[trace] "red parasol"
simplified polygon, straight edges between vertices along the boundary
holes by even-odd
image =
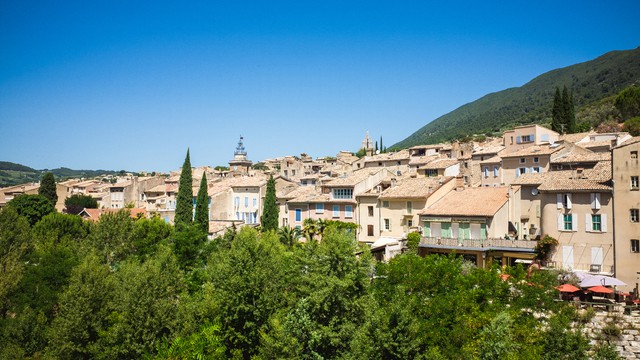
[[[555,288],[561,292],[563,292],[572,293],[581,290],[578,288],[570,284],[563,284]]]
[[[587,289],[590,291],[598,293],[602,293],[609,294],[614,292],[614,290],[603,286],[594,286]]]

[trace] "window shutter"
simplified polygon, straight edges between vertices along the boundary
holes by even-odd
[[[516,177],[517,179],[520,175],[520,173],[519,169],[514,170],[516,171]]]
[[[601,231],[603,232],[607,232],[607,215],[605,214],[601,214]]]
[[[533,141],[535,141],[535,134],[531,134],[530,136],[530,140]]]
[[[562,209],[563,207],[563,195],[561,194],[557,194],[557,209]]]
[[[585,231],[588,232],[592,231],[592,221],[591,214],[587,213],[586,215],[585,213]]]
[[[572,214],[572,231],[577,231],[578,223],[577,214]]]
[[[594,194],[595,204],[595,209],[600,209],[601,207],[600,197],[600,193],[596,193]]]
[[[572,208],[571,195],[572,194],[566,194],[567,198],[567,209],[571,209]]]
[[[564,230],[564,223],[563,214],[558,214],[557,221],[557,229],[560,231]]]
[[[516,143],[519,144],[521,143],[521,136],[517,136],[516,139]]]

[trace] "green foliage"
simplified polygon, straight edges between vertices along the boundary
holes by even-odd
[[[176,207],[174,221],[176,226],[183,224],[191,224],[193,221],[193,205],[192,170],[190,160],[190,155],[188,150],[183,164],[179,181],[179,187],[176,202]]]
[[[284,245],[289,249],[293,247],[297,244],[301,234],[300,230],[297,228],[293,228],[285,225],[285,226],[279,228],[277,232],[280,242]]]
[[[225,356],[226,349],[222,340],[220,325],[215,325],[209,325],[202,327],[200,331],[192,334],[185,338],[179,337],[174,340],[170,346],[161,347],[155,359],[202,359],[223,360],[228,358]]]
[[[46,172],[42,177],[40,184],[39,191],[38,189],[38,194],[43,196],[50,200],[53,206],[55,207],[58,198],[56,190],[56,186],[54,174],[50,172]]]
[[[631,118],[626,121],[625,122],[623,126],[623,131],[629,132],[630,135],[635,136],[640,136],[640,116],[636,116]]]
[[[269,167],[264,164],[266,163],[262,162],[257,162],[259,163],[253,164],[251,168],[254,170],[265,171],[269,170]]]
[[[215,169],[213,170],[220,171],[228,171],[230,170],[228,166],[217,166],[213,168]]]
[[[77,250],[80,244],[85,240],[90,232],[90,224],[77,216],[58,213],[52,213],[42,218],[33,228],[34,244],[41,250],[45,251],[59,245],[72,246]]]
[[[97,200],[88,195],[80,194],[75,194],[65,199],[65,211],[67,214],[78,215],[84,208],[94,209],[98,209],[98,204]]]
[[[605,342],[600,342],[594,347],[593,352],[591,359],[596,360],[618,360],[622,359],[618,353],[615,346],[609,343]]]
[[[161,244],[168,244],[168,241],[173,233],[173,227],[158,217],[155,217],[150,219],[143,218],[134,222],[132,238],[134,250],[136,255],[139,259],[144,260],[155,253]]]
[[[534,251],[536,255],[536,259],[540,261],[545,262],[548,258],[548,257],[556,246],[558,245],[558,240],[548,235],[546,235],[537,241]]]
[[[209,230],[209,205],[208,186],[207,182],[206,173],[204,173],[201,181],[199,190],[196,198],[195,219],[194,223],[200,228],[200,230],[206,234],[208,234]]]
[[[545,360],[560,359],[587,359],[586,353],[588,349],[588,341],[581,332],[581,328],[572,329],[569,317],[564,313],[553,314],[548,320],[547,329],[543,334],[542,340],[543,350],[541,358]]]
[[[10,305],[10,299],[9,295],[13,293],[22,278],[24,270],[24,259],[29,250],[30,230],[27,220],[19,215],[13,208],[9,207],[0,210],[0,269],[2,269],[2,274],[0,277],[0,310],[2,315]]]
[[[615,100],[615,106],[619,111],[621,115],[623,120],[627,120],[631,118],[640,116],[640,87],[634,86],[630,86],[619,93]]]
[[[508,312],[500,312],[497,316],[490,320],[492,321],[480,331],[480,341],[479,348],[480,354],[479,358],[488,360],[493,359],[519,359],[520,357],[517,351],[517,346],[514,342],[514,337],[512,329],[513,325],[513,320]]]
[[[199,255],[207,238],[207,233],[203,232],[200,226],[196,224],[191,225],[179,224],[175,229],[173,243],[174,252],[178,260],[180,267],[184,269],[192,269],[200,259]]]
[[[276,197],[275,181],[272,174],[267,182],[265,198],[263,208],[263,212],[261,218],[261,224],[263,231],[271,231],[269,230],[277,231],[278,227],[279,215],[279,210]]]
[[[421,235],[420,234],[416,232],[412,232],[407,235],[407,243],[406,245],[410,252],[417,253],[418,247],[421,239]]]
[[[391,147],[394,148],[407,148],[415,145],[440,143],[454,140],[462,135],[492,132],[500,132],[515,126],[535,123],[540,124],[548,124],[551,120],[551,113],[554,94],[553,89],[566,85],[572,91],[577,108],[594,103],[604,98],[615,95],[623,89],[636,82],[640,76],[640,64],[637,60],[640,53],[640,47],[632,50],[609,52],[593,60],[548,72],[537,77],[521,87],[512,88],[490,94],[463,106],[428,123],[405,139]]]
[[[134,225],[134,221],[127,210],[122,210],[115,213],[106,213],[102,215],[90,235],[88,240],[97,254],[105,262],[110,265],[114,265],[133,253],[135,249],[132,238]]]
[[[366,149],[364,148],[360,148],[354,155],[359,158],[364,158],[362,157],[366,156]]]
[[[8,202],[7,206],[12,207],[21,216],[26,218],[31,226],[35,225],[37,222],[45,216],[55,211],[54,207],[48,199],[41,195],[30,195],[24,194],[16,197]]]

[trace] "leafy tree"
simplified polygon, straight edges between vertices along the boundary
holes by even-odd
[[[364,148],[360,148],[354,155],[359,158],[364,158],[362,157],[366,156],[366,149]]]
[[[37,222],[45,216],[55,211],[54,207],[48,199],[41,195],[30,195],[24,194],[16,197],[10,201],[7,205],[15,209],[18,214],[26,218],[31,226],[35,225]]]
[[[289,226],[285,225],[285,226],[279,228],[277,232],[281,243],[290,249],[296,245],[300,236],[300,230],[297,228],[293,228]]]
[[[631,118],[624,122],[623,129],[623,131],[629,132],[630,135],[635,136],[640,136],[640,116],[636,116],[636,117]]]
[[[171,237],[174,228],[169,224],[157,217],[154,217],[150,219],[143,218],[134,222],[132,240],[136,256],[143,261],[154,254],[160,245],[167,242]]]
[[[222,340],[220,325],[216,324],[214,325],[206,325],[198,332],[192,334],[187,337],[178,337],[168,346],[161,348],[155,359],[165,359],[169,360],[176,359],[202,359],[223,360],[228,358],[225,354],[226,349]]]
[[[410,252],[417,253],[418,247],[421,239],[421,235],[416,232],[412,232],[407,235],[407,245],[406,245]]]
[[[177,227],[175,232],[173,241],[174,245],[174,252],[179,264],[182,269],[191,269],[197,264],[202,248],[206,241],[207,237],[207,233],[202,231],[202,228],[196,224],[188,225],[184,224]]]
[[[110,323],[109,318],[116,305],[113,300],[116,285],[110,268],[106,265],[102,264],[97,256],[89,255],[73,270],[68,286],[60,297],[58,315],[53,321],[49,332],[50,342],[48,353],[56,358],[100,358],[105,346],[102,334],[109,329]]]
[[[283,249],[274,233],[264,233],[260,236],[253,228],[243,227],[236,236],[229,250],[223,251],[209,261],[211,285],[215,290],[214,299],[228,356],[232,357],[234,353],[240,357],[247,359],[256,354],[259,349],[257,345],[260,339],[260,333],[266,330],[270,316],[286,303],[283,280],[288,276],[283,261]]]
[[[202,232],[207,233],[209,232],[209,208],[208,203],[209,199],[208,194],[208,186],[207,182],[206,173],[204,173],[201,181],[199,190],[196,198],[195,219],[195,224],[200,228]]]
[[[622,116],[622,120],[627,120],[633,117],[640,116],[640,87],[630,86],[619,93],[615,99],[614,105],[619,111]]]
[[[134,243],[132,239],[134,226],[134,221],[130,216],[129,210],[121,210],[116,213],[106,213],[102,215],[88,238],[90,244],[103,261],[110,265],[113,265],[125,259],[135,251]]]
[[[191,224],[193,221],[193,205],[192,172],[190,160],[189,150],[188,150],[183,164],[179,181],[179,187],[176,202],[176,206],[174,222],[176,226],[183,224]]]
[[[0,210],[0,269],[2,269],[2,276],[0,276],[0,318],[4,317],[10,301],[9,300],[10,296],[17,287],[23,275],[24,269],[24,258],[29,250],[30,231],[28,221],[23,217],[19,216],[17,212],[10,206]]]
[[[166,341],[172,341],[181,331],[186,324],[182,307],[187,298],[183,275],[179,268],[176,260],[168,247],[162,247],[150,259],[141,264],[136,259],[129,259],[123,262],[115,274],[116,288],[112,302],[114,309],[107,319],[112,323],[103,334],[105,346],[101,348],[103,358],[141,358],[145,354],[152,354]]]
[[[65,199],[65,211],[67,214],[78,215],[82,210],[86,208],[91,209],[98,209],[98,204],[97,200],[88,195],[80,194],[75,194]]]
[[[39,191],[38,189],[38,194],[43,196],[50,200],[53,206],[55,207],[58,198],[56,190],[56,185],[54,175],[50,172],[46,172],[42,177],[40,184]]]
[[[278,224],[279,210],[276,198],[275,180],[274,179],[272,174],[267,182],[265,198],[263,209],[263,213],[261,217],[261,223],[263,231],[276,230],[278,229]]]

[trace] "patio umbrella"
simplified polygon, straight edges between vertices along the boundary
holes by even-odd
[[[591,291],[593,292],[609,294],[614,292],[613,289],[607,288],[603,286],[594,286],[587,289]]]
[[[583,278],[580,283],[580,287],[603,286],[608,286],[627,285],[622,281],[613,277],[601,275],[588,275]]]
[[[570,284],[563,284],[555,288],[561,292],[563,292],[572,293],[580,290],[580,289]]]

